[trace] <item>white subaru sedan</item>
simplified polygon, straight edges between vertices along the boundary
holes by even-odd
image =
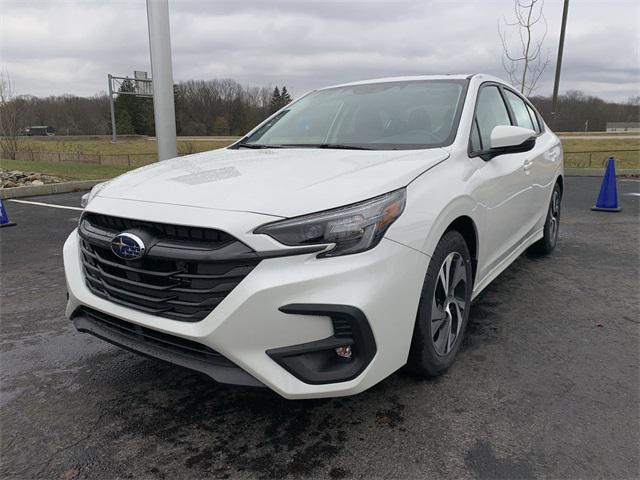
[[[557,243],[563,185],[562,146],[530,102],[502,80],[482,74],[391,78],[352,83],[315,90],[283,108],[230,147],[169,160],[132,171],[93,189],[83,200],[85,207],[78,226],[63,246],[68,292],[67,314],[77,328],[123,348],[196,370],[221,383],[267,387],[289,399],[352,395],[369,388],[405,365],[423,376],[440,376],[452,365],[463,340],[473,299],[528,247],[549,254]]]

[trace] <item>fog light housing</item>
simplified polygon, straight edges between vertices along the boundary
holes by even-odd
[[[352,350],[350,345],[343,345],[341,346],[336,348],[335,351],[337,356],[342,358],[349,359],[352,357]]]
[[[362,311],[355,307],[346,305],[320,304],[292,304],[279,308],[283,313],[331,318],[334,332],[332,336],[321,340],[267,350],[267,355],[299,380],[308,384],[326,384],[350,381],[360,375],[375,356],[377,348],[373,333],[366,317]]]

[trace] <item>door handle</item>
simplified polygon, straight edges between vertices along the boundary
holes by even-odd
[[[524,163],[523,164],[523,168],[526,174],[529,174],[530,172],[530,168],[532,167],[532,163],[530,159],[525,159]]]

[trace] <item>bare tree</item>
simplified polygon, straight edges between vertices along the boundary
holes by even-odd
[[[549,62],[549,54],[543,55],[542,48],[547,32],[547,23],[544,13],[544,0],[514,0],[514,13],[515,19],[509,19],[505,17],[498,24],[498,30],[503,50],[502,63],[504,69],[513,85],[518,87],[521,93],[528,95],[533,93],[541,76]],[[517,39],[516,46],[510,47],[508,33],[513,30],[517,30]]]
[[[634,106],[640,106],[640,95],[636,96],[629,97],[629,98],[626,103],[629,105]]]
[[[12,81],[7,71],[0,71],[0,154],[4,157],[11,159],[16,159],[16,154],[19,150],[20,140],[19,135],[20,131],[19,122],[19,104],[16,98],[14,86]]]
[[[190,80],[176,84],[174,88],[175,107],[178,132],[182,135],[239,135],[245,133],[268,116],[272,87],[258,87],[244,86],[230,79],[213,79],[209,80]],[[103,92],[92,97],[79,97],[72,94],[43,97],[25,95],[15,96],[11,83],[5,74],[3,91],[8,93],[3,97],[13,100],[6,102],[16,109],[7,118],[16,118],[14,124],[16,128],[7,128],[17,134],[7,136],[18,141],[17,146],[22,151],[26,146],[18,135],[21,128],[30,125],[48,125],[54,127],[59,135],[106,135],[110,133],[109,97]],[[0,142],[0,151],[5,150],[8,154],[17,149]],[[1,108],[3,126],[13,122],[5,122],[5,110],[9,113],[8,108]]]

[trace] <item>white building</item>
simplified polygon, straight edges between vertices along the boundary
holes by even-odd
[[[606,127],[606,132],[640,132],[640,122],[607,122]]]

